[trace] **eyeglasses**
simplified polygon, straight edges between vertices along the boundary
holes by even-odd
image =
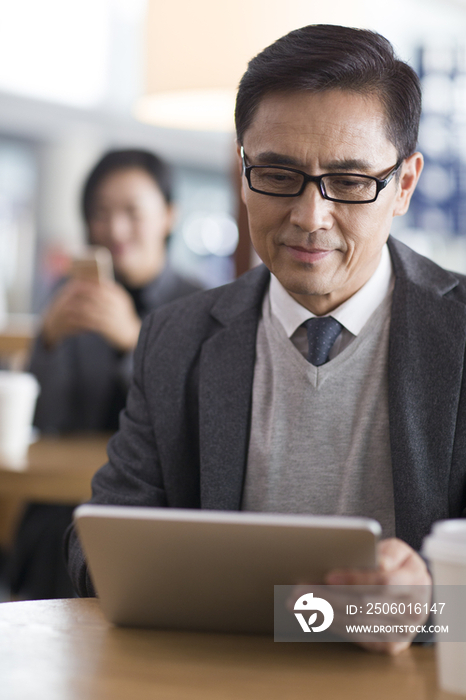
[[[277,197],[296,197],[301,195],[309,182],[316,182],[322,198],[339,203],[370,203],[376,200],[380,192],[390,183],[403,161],[399,161],[389,173],[385,179],[379,179],[373,176],[351,173],[335,173],[313,176],[296,169],[272,165],[266,166],[246,165],[246,154],[241,146],[241,155],[243,163],[244,172],[251,190],[261,194]]]

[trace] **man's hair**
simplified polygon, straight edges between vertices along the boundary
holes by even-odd
[[[241,79],[237,96],[235,115],[238,141],[242,144],[245,132],[252,124],[256,111],[262,99],[269,94],[307,91],[316,93],[336,89],[378,97],[385,111],[387,136],[397,149],[398,157],[403,160],[416,150],[421,107],[421,90],[418,76],[410,66],[397,58],[389,41],[379,34],[371,31],[332,25],[311,25],[293,31],[278,40],[261,52],[249,62],[247,70]]]
[[[166,202],[170,204],[173,198],[173,177],[171,167],[162,159],[149,151],[134,149],[113,150],[106,153],[90,172],[84,184],[82,195],[82,211],[85,221],[89,224],[96,191],[98,187],[107,176],[117,171],[136,168],[142,170],[150,175],[161,192]]]

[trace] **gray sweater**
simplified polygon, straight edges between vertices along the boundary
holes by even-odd
[[[389,436],[388,405],[388,344],[391,297],[387,298],[372,315],[356,339],[336,358],[318,368],[310,364],[287,337],[282,325],[271,312],[268,294],[263,305],[263,313],[258,329],[253,390],[251,432],[242,509],[255,511],[368,516],[381,522],[384,537],[395,536],[395,522]]]

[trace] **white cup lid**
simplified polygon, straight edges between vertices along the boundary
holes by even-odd
[[[453,520],[439,521],[433,525],[431,534],[424,539],[422,550],[423,555],[430,560],[437,560],[451,563],[466,564],[466,519],[451,519]]]
[[[39,382],[33,374],[26,372],[20,372],[4,370],[0,370],[0,386],[8,389],[22,387],[30,389],[33,388],[39,391]]]

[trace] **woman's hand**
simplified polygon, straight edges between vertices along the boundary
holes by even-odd
[[[65,338],[84,332],[96,332],[106,339],[112,346],[123,352],[132,351],[136,345],[141,325],[141,321],[136,312],[132,298],[122,286],[114,281],[106,280],[98,283],[70,280],[57,294],[48,309],[44,317],[42,332],[43,340],[47,347],[53,347]]]

